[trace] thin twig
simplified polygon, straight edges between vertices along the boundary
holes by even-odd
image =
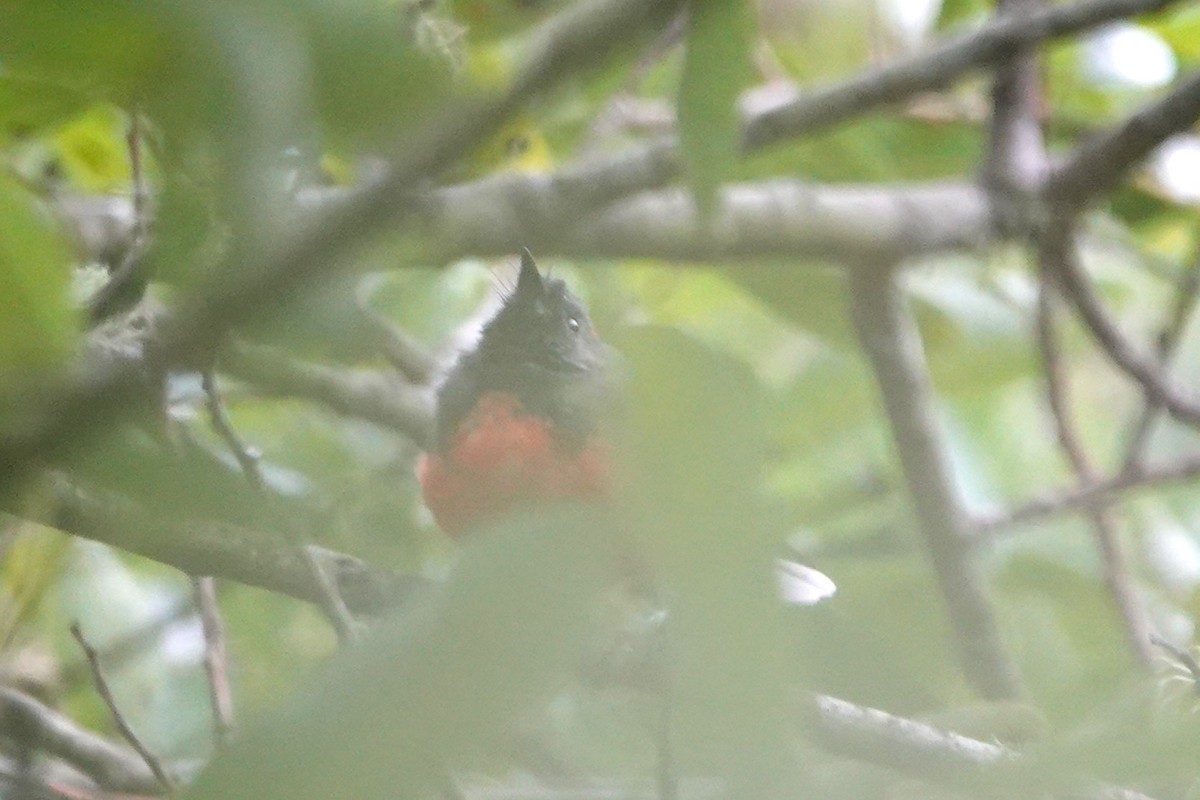
[[[118,707],[104,674],[96,651],[83,635],[78,621],[71,623],[70,631],[85,654],[91,667],[94,681],[97,690],[107,706],[118,729],[125,739],[141,757],[162,786],[170,795],[176,792],[176,783],[169,775],[159,759],[138,737]]]
[[[263,491],[266,487],[260,466],[260,459],[258,453],[252,452],[236,432],[226,412],[218,390],[215,373],[211,368],[202,372],[202,387],[212,428],[226,444],[248,481],[256,490]]]
[[[313,549],[305,542],[297,537],[292,544],[297,547],[302,560],[315,584],[320,590],[319,605],[333,626],[341,645],[353,644],[359,637],[359,627],[333,579]]]
[[[144,162],[144,133],[140,111],[134,110],[130,112],[126,138],[131,177],[132,224],[128,245],[120,262],[112,269],[109,281],[88,300],[89,323],[95,325],[138,302],[145,290],[147,282],[142,263],[150,236],[149,207],[149,191]]]
[[[1129,493],[1191,481],[1200,478],[1200,456],[1190,456],[1160,467],[1126,471],[1096,482],[1056,492],[1006,511],[977,516],[972,526],[975,535],[983,537],[996,535],[1045,518],[1068,513],[1074,513],[1119,502]]]
[[[352,643],[357,637],[356,624],[337,587],[303,537],[297,535],[288,528],[284,528],[285,535],[308,570],[319,592],[320,605],[336,632],[339,640],[343,644]],[[218,393],[213,372],[209,370],[203,374],[203,384],[211,422],[215,430],[227,443],[251,485],[260,492],[267,492],[267,487],[260,469],[258,459],[250,453],[234,429],[224,409]]]
[[[98,653],[99,658],[111,668],[115,665],[119,668],[124,662],[141,654],[159,642],[165,630],[189,616],[192,612],[190,604],[181,600],[177,600],[166,610],[136,629],[122,635],[107,643]],[[69,690],[74,688],[83,682],[91,680],[91,669],[85,658],[66,663],[62,668],[60,684]]]
[[[205,645],[204,662],[208,684],[214,727],[214,741],[217,749],[223,748],[228,742],[234,727],[233,699],[228,674],[227,640],[224,623],[217,600],[214,578],[208,576],[191,576],[196,609],[200,617]]]
[[[163,791],[161,783],[140,756],[132,750],[82,727],[69,718],[29,696],[10,688],[0,688],[0,733],[7,741],[26,741],[34,748],[67,762],[90,777],[103,789],[118,793],[153,794]]]
[[[408,381],[417,386],[429,385],[436,369],[436,362],[427,349],[379,312],[360,300],[359,304],[360,314],[375,345],[391,365],[397,369]]]
[[[1192,426],[1200,426],[1200,407],[1193,398],[1182,395],[1167,379],[1159,365],[1135,348],[1112,319],[1082,271],[1076,248],[1073,223],[1063,217],[1049,224],[1039,238],[1039,247],[1046,262],[1053,265],[1053,274],[1106,356],[1119,368],[1139,384],[1146,396],[1165,409],[1178,420]]]
[[[1159,636],[1153,635],[1150,640],[1151,644],[1167,652],[1187,671],[1191,678],[1196,691],[1200,692],[1200,664],[1194,654],[1171,643]]]
[[[1046,381],[1046,393],[1058,443],[1079,483],[1094,484],[1097,479],[1096,470],[1075,431],[1066,395],[1067,385],[1054,323],[1052,264],[1041,264],[1036,321],[1036,335]],[[1149,668],[1152,663],[1149,619],[1132,583],[1125,552],[1120,539],[1118,524],[1108,507],[1094,507],[1087,510],[1100,550],[1106,585],[1116,607],[1131,650],[1142,667]]]
[[[1156,358],[1166,369],[1173,360],[1183,340],[1183,335],[1193,315],[1200,296],[1200,251],[1193,258],[1191,265],[1179,282],[1174,305],[1170,314],[1156,338]],[[1133,426],[1126,443],[1122,469],[1135,470],[1140,467],[1151,431],[1162,410],[1161,405],[1152,396],[1146,395],[1140,416]]]

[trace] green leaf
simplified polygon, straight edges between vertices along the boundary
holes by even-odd
[[[189,793],[193,798],[241,798],[302,800],[335,797],[424,797],[443,789],[448,773],[497,738],[510,737],[519,718],[551,695],[583,656],[590,638],[593,608],[605,583],[616,573],[611,529],[593,513],[570,510],[514,520],[474,537],[445,585],[412,603],[374,629],[367,641],[342,651],[318,685],[298,694],[278,713],[247,731],[229,751],[218,757]]]
[[[728,781],[731,796],[749,796],[784,777],[785,720],[779,700],[785,694],[784,609],[774,588],[774,549],[782,540],[781,524],[767,512],[757,490],[762,475],[766,433],[763,392],[746,365],[719,354],[668,328],[646,328],[636,331],[625,344],[632,365],[629,406],[627,497],[619,504],[631,514],[630,532],[657,573],[670,606],[667,639],[673,658],[674,703],[672,707],[682,769],[713,771]]]
[[[314,93],[324,130],[353,146],[378,147],[429,116],[438,102],[446,99],[451,86],[450,66],[408,42],[403,34],[400,15],[394,6],[369,0],[306,0],[299,20],[308,38]],[[278,6],[292,14],[297,4],[285,1]]]
[[[688,180],[701,212],[708,213],[714,205],[718,186],[733,170],[738,159],[739,125],[737,98],[752,74],[751,56],[754,28],[752,5],[741,0],[707,0],[691,4],[686,54],[679,92],[679,120],[681,151]]]
[[[57,83],[16,75],[0,74],[0,143],[29,136],[66,120],[85,109],[91,100],[83,93]]]
[[[31,377],[63,364],[76,340],[76,314],[71,304],[68,290],[70,254],[63,237],[33,196],[14,182],[0,177],[0,378]]]
[[[144,81],[155,73],[167,57],[167,41],[156,28],[156,16],[143,4],[117,0],[97,5],[61,0],[17,0],[4,4],[4,25],[0,27],[0,60],[11,73],[60,83],[99,98],[106,98],[121,104],[136,96]]]

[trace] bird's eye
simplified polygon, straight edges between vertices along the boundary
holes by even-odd
[[[578,332],[580,328],[580,320],[576,317],[572,316],[567,318],[567,326],[571,332]]]

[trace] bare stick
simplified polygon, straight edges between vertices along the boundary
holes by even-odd
[[[1037,340],[1046,380],[1046,394],[1059,445],[1078,481],[1083,484],[1094,484],[1097,478],[1096,470],[1075,432],[1066,395],[1067,387],[1053,316],[1053,288],[1049,271],[1053,265],[1043,264],[1041,269],[1036,322]],[[1150,628],[1147,615],[1130,577],[1126,555],[1120,539],[1119,525],[1108,507],[1094,507],[1087,510],[1100,550],[1106,585],[1117,609],[1128,643],[1141,667],[1148,669],[1152,663],[1153,654],[1150,648]]]
[[[374,344],[389,362],[394,367],[412,384],[419,386],[429,384],[434,374],[437,365],[429,352],[403,330],[377,311],[360,301],[359,306],[362,320],[367,326]]]
[[[102,670],[97,653],[84,636],[77,621],[71,624],[70,631],[85,654],[91,667],[95,686],[107,706],[118,729],[126,740],[141,757],[162,786],[169,793],[174,794],[176,790],[176,783],[169,775],[158,758],[140,739],[134,732],[117,705]]]
[[[200,616],[205,645],[204,661],[213,715],[215,744],[218,750],[227,744],[234,727],[233,700],[228,674],[227,641],[225,627],[216,596],[214,578],[191,576],[196,608]]]
[[[284,529],[287,537],[308,569],[315,584],[320,591],[320,605],[333,626],[342,645],[354,641],[357,634],[354,620],[337,588],[303,537],[295,535],[288,529]],[[203,381],[207,405],[213,427],[226,442],[234,454],[248,481],[260,492],[267,492],[267,487],[259,468],[258,459],[249,452],[232,426],[220,400],[212,371],[204,372]]]
[[[892,435],[914,510],[946,604],[962,669],[975,690],[984,698],[1009,699],[1024,695],[1021,677],[1003,643],[976,550],[968,536],[968,521],[954,480],[935,406],[937,400],[930,380],[923,346],[916,324],[893,275],[882,278],[856,270],[852,274],[852,314],[862,348],[868,356],[891,427]]]
[[[305,398],[323,404],[337,413],[365,420],[397,432],[423,445],[432,431],[433,413],[431,398],[417,387],[395,379],[378,371],[350,370],[295,359],[273,348],[234,343],[222,353],[220,367],[222,371],[249,384],[261,393],[272,396],[288,396]]]
[[[1165,369],[1172,361],[1183,339],[1183,335],[1193,315],[1197,301],[1200,297],[1200,253],[1196,253],[1190,267],[1180,281],[1173,309],[1157,337],[1156,357]],[[1152,396],[1146,395],[1144,399],[1142,411],[1131,431],[1125,447],[1122,470],[1139,469],[1150,433],[1162,410],[1161,406]]]
[[[1052,516],[1077,512],[1118,502],[1129,493],[1186,482],[1200,478],[1200,456],[1191,456],[1160,467],[1125,471],[1097,482],[1053,493],[1004,512],[978,516],[972,527],[977,536],[995,535]]]
[[[1139,351],[1129,342],[1106,310],[1082,271],[1075,245],[1073,224],[1070,220],[1060,219],[1050,224],[1040,237],[1039,244],[1043,259],[1053,266],[1053,274],[1059,282],[1065,295],[1071,302],[1107,357],[1120,369],[1136,381],[1146,395],[1180,421],[1193,426],[1200,426],[1200,407],[1193,398],[1182,395],[1164,376],[1158,364]]]
[[[205,403],[212,428],[225,443],[233,455],[246,478],[254,488],[260,491],[265,489],[266,485],[261,472],[257,453],[252,453],[233,427],[219,395],[215,374],[212,369],[202,371],[202,386],[205,397]]]
[[[144,167],[144,134],[140,112],[134,110],[129,113],[129,123],[126,135],[126,142],[129,156],[132,190],[132,223],[128,245],[120,262],[112,270],[109,280],[88,302],[89,321],[94,325],[113,315],[130,307],[141,299],[146,287],[146,278],[142,269],[142,259],[148,244],[150,228],[149,214],[149,190]]]

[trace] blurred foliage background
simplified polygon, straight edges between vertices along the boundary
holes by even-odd
[[[238,287],[335,204],[422,153],[426,135],[457,109],[504,95],[575,4],[551,0],[111,2],[0,0],[0,432],[16,444],[74,415],[79,387],[136,373],[145,389],[89,416],[45,451],[0,448],[17,467],[0,473],[0,664],[7,679],[96,731],[117,736],[68,626],[75,620],[101,652],[119,706],[146,743],[166,760],[205,760],[212,754],[211,692],[185,555],[196,524],[238,525],[262,535],[229,547],[283,551],[304,540],[393,572],[439,581],[463,558],[470,565],[443,618],[395,612],[346,657],[320,608],[217,570],[217,593],[228,636],[228,676],[253,765],[223,773],[250,796],[273,796],[274,762],[387,778],[398,795],[429,791],[416,754],[372,772],[389,751],[430,730],[420,757],[509,780],[517,793],[538,787],[544,772],[482,720],[523,674],[521,728],[566,773],[648,783],[662,758],[661,705],[672,703],[680,776],[718,774],[739,791],[899,796],[928,790],[796,749],[796,686],[956,728],[985,742],[1037,742],[1045,760],[1171,797],[1194,791],[1193,674],[1172,694],[1179,655],[1145,645],[1138,653],[1111,596],[1113,578],[1088,516],[1070,510],[992,529],[980,524],[1034,498],[1061,495],[1079,482],[1056,439],[1034,332],[1039,274],[1029,247],[1003,238],[903,259],[901,285],[917,323],[935,393],[933,410],[1001,639],[1026,687],[1010,708],[983,708],[964,673],[873,373],[851,320],[845,263],[811,251],[668,262],[646,253],[518,240],[443,255],[454,228],[434,235],[408,220],[357,230],[311,281],[282,285],[184,359],[154,360],[169,314]],[[684,4],[688,14],[568,65],[552,90],[522,100],[406,193],[546,177],[677,134],[684,185],[702,214],[715,214],[721,186],[789,178],[825,188],[974,180],[989,148],[990,75],[975,72],[933,91],[746,154],[738,146],[742,120],[794,97],[926,53],[940,41],[981,29],[996,13],[984,0],[717,0]],[[587,302],[600,333],[630,358],[629,508],[672,608],[673,701],[649,691],[558,680],[573,656],[545,646],[586,612],[559,605],[581,565],[508,527],[466,556],[431,523],[412,475],[434,383],[514,279],[517,247],[525,245]],[[1079,241],[1081,263],[1122,330],[1148,352],[1173,336],[1172,379],[1194,387],[1200,332],[1189,314],[1200,264],[1200,141],[1185,127],[1085,214]],[[1063,156],[1172,90],[1200,62],[1200,8],[1183,2],[1045,45],[1038,122],[1052,156]],[[1111,510],[1125,561],[1116,580],[1134,595],[1147,629],[1187,651],[1200,607],[1200,495],[1184,480],[1123,494]],[[1060,330],[1071,417],[1098,480],[1120,474],[1146,398],[1073,318]],[[771,554],[792,552],[834,578],[838,595],[818,608],[785,608],[768,593]],[[137,504],[148,528],[99,537],[63,518],[62,478],[108,505]],[[1169,467],[1197,452],[1194,431],[1154,412],[1137,463]],[[201,371],[217,376],[222,410],[261,468],[263,490],[246,481],[225,437],[211,423]],[[520,644],[484,635],[499,612],[522,615]],[[526,597],[522,555],[531,551],[555,577]],[[318,797],[327,785],[302,769],[290,791]],[[1168,731],[1145,721],[1163,707],[1183,712]],[[336,786],[347,796],[379,788],[367,777]],[[299,733],[279,745],[280,707]],[[500,659],[480,642],[528,657]]]

